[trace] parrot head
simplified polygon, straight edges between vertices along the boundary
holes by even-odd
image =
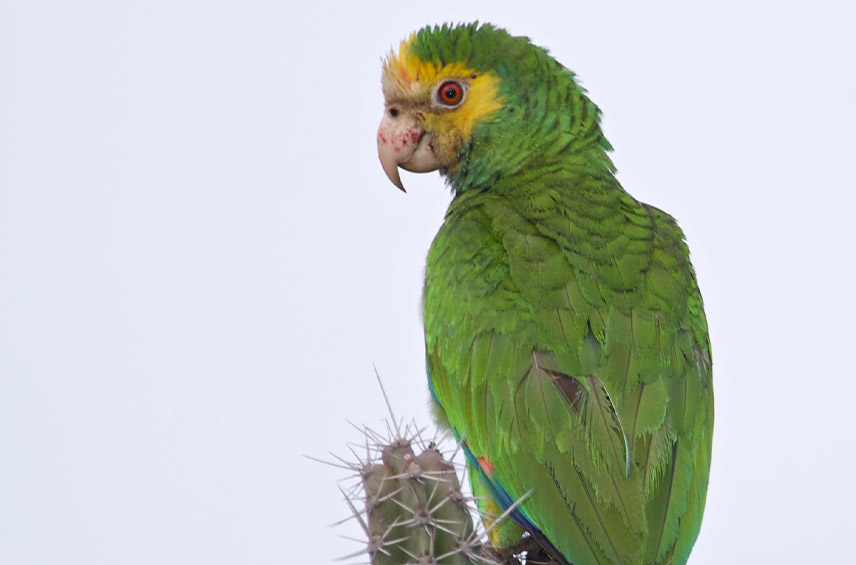
[[[475,23],[466,25],[426,27],[402,41],[397,52],[391,52],[384,62],[382,80],[385,108],[377,136],[378,152],[383,169],[393,184],[403,190],[399,168],[414,172],[440,171],[458,193],[474,186],[488,186],[499,178],[532,166],[545,165],[565,152],[595,147],[604,156],[586,162],[601,162],[612,168],[606,153],[610,148],[599,128],[599,109],[590,102],[570,71],[524,37],[515,37],[492,25]],[[587,139],[595,139],[595,144],[580,143]]]

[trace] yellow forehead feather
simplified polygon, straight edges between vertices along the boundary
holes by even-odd
[[[472,74],[472,70],[467,68],[465,64],[461,63],[448,64],[444,66],[421,60],[411,49],[411,44],[415,41],[416,35],[412,34],[407,40],[401,42],[397,56],[392,57],[394,65],[391,69],[395,75],[396,80],[401,86],[410,87],[411,83],[416,82],[424,84],[430,84],[436,81],[438,77],[461,77]]]

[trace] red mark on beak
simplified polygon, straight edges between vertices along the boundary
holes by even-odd
[[[378,139],[380,144],[387,145],[391,145],[394,151],[398,153],[405,151],[414,145],[417,145],[425,134],[424,130],[418,129],[412,129],[408,128],[400,131],[385,132],[381,129],[378,133]]]

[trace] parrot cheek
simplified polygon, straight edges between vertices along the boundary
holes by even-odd
[[[384,171],[392,183],[400,189],[404,190],[399,174],[398,167],[414,172],[426,172],[438,169],[441,165],[434,152],[432,138],[412,116],[392,112],[388,109],[385,113],[380,125],[377,136],[378,154]]]

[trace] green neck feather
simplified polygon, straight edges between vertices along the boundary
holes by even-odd
[[[462,61],[477,71],[492,71],[500,80],[500,94],[504,102],[504,107],[483,119],[475,128],[472,136],[462,147],[458,154],[460,164],[446,173],[448,182],[457,194],[471,189],[488,189],[499,182],[544,171],[555,172],[563,170],[570,174],[614,174],[615,168],[607,153],[611,148],[600,127],[600,111],[576,82],[574,74],[551,57],[545,49],[535,46],[526,37],[513,37],[505,31],[486,24],[473,23],[466,26],[425,28],[419,31],[411,48],[423,59],[443,65]]]

